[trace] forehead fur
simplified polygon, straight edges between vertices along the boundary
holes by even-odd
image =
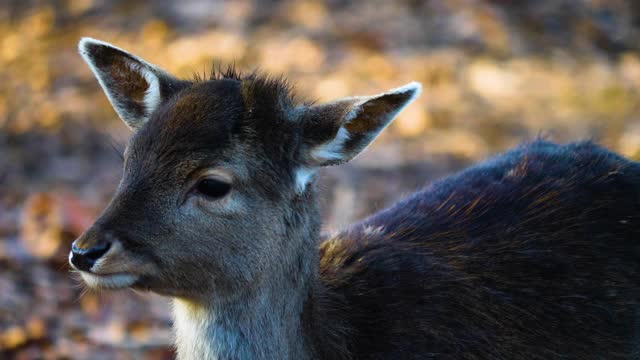
[[[246,98],[248,104],[256,104],[265,101],[273,102],[283,108],[291,108],[297,106],[300,102],[310,106],[310,102],[305,102],[296,95],[293,88],[287,80],[287,79],[281,76],[272,76],[258,71],[254,71],[246,74],[239,72],[234,66],[230,66],[225,70],[217,69],[213,66],[209,74],[194,74],[193,83],[199,83],[220,80],[234,80],[243,84]]]
[[[271,77],[255,72],[246,75],[236,72],[232,66],[226,72],[214,71],[205,79],[198,74],[186,87],[160,106],[149,122],[136,137],[153,137],[156,141],[163,138],[171,138],[174,142],[197,143],[198,138],[203,137],[206,143],[223,138],[250,132],[258,137],[264,132],[274,128],[287,132],[289,122],[294,123],[294,109],[301,105],[287,81],[283,78]]]
[[[267,167],[275,171],[287,171],[295,165],[298,134],[302,129],[295,118],[296,108],[305,105],[296,99],[291,88],[284,79],[265,76],[256,72],[246,75],[239,74],[231,68],[226,72],[213,72],[206,80],[199,76],[159,107],[148,122],[135,135],[130,144],[132,157],[155,162],[161,161],[167,166],[176,166],[185,161],[194,159],[222,161],[233,160],[237,162],[256,160],[265,165],[254,171],[264,171]],[[197,166],[199,161],[192,161],[192,166]],[[148,165],[156,168],[160,164]],[[272,174],[280,176],[285,174]]]

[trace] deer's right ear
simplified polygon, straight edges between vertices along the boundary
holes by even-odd
[[[78,46],[80,54],[90,67],[118,115],[132,130],[136,130],[143,126],[160,104],[178,90],[185,85],[185,82],[178,80],[161,69],[113,45],[94,39],[85,37],[81,39]]]
[[[422,86],[415,81],[405,85],[377,95],[346,98],[337,100],[333,102],[312,107],[307,109],[304,114],[303,137],[306,144],[306,151],[303,150],[304,162],[310,166],[324,166],[340,164],[351,160],[361,152],[395,119],[398,114],[420,94]]]
[[[304,109],[300,116],[303,123],[302,130],[303,145],[301,147],[301,165],[296,174],[296,183],[299,190],[304,190],[316,167],[341,164],[351,160],[361,152],[395,119],[398,114],[420,94],[422,87],[417,81],[405,85],[377,95],[346,98]]]

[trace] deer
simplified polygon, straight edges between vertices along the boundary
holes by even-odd
[[[216,71],[204,78],[180,79],[141,58],[111,44],[91,38],[81,38],[79,50],[118,115],[133,132],[125,150],[122,178],[110,203],[95,222],[72,245],[68,261],[90,288],[99,290],[134,289],[171,297],[177,358],[190,359],[640,359],[640,164],[589,141],[559,144],[541,138],[531,139],[508,151],[427,185],[399,202],[333,234],[323,235],[316,178],[320,168],[342,164],[358,156],[423,90],[417,81],[376,95],[343,98],[324,103],[303,101],[285,79],[258,72]]]

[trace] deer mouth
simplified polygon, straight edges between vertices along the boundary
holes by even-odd
[[[82,278],[89,287],[97,289],[120,289],[127,288],[137,283],[139,276],[127,273],[103,274],[98,274],[81,271],[80,274]]]

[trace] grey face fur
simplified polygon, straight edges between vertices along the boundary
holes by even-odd
[[[379,95],[342,99],[328,104],[313,106],[297,102],[285,82],[253,74],[243,76],[231,71],[205,80],[191,81],[179,80],[139,58],[113,46],[96,40],[85,38],[80,43],[80,52],[93,71],[119,115],[135,132],[125,152],[124,176],[111,203],[94,225],[74,243],[77,250],[89,249],[108,244],[108,251],[81,273],[88,285],[99,288],[136,287],[179,298],[196,299],[216,293],[217,300],[243,297],[274,282],[298,281],[312,270],[319,226],[319,219],[312,182],[317,168],[349,161],[368,145],[420,91],[420,84],[412,83]]]

